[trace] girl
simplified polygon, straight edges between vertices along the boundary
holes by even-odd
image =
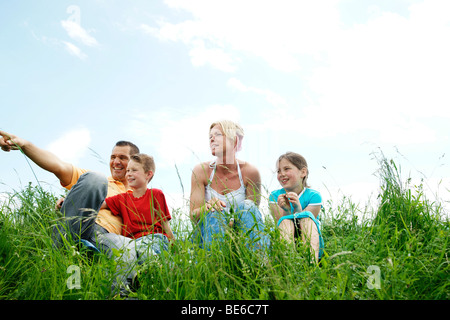
[[[321,235],[319,215],[322,205],[322,199],[320,193],[309,188],[307,184],[308,173],[308,167],[305,158],[299,154],[292,152],[288,152],[280,156],[277,162],[277,178],[280,184],[284,188],[271,192],[269,199],[269,209],[274,219],[281,231],[282,237],[290,243],[294,243],[296,230],[301,232],[301,238],[304,244],[309,243],[317,263],[323,254],[323,240]]]

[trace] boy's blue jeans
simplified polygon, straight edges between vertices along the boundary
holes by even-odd
[[[233,229],[240,231],[246,238],[248,240],[246,246],[252,249],[269,249],[270,241],[268,235],[264,233],[264,224],[261,213],[253,201],[249,200],[245,200],[236,210],[231,209],[230,212],[222,211],[211,211],[201,218],[198,224],[198,230],[194,235],[194,239],[198,240],[201,248],[209,248],[214,241],[223,241],[226,235],[226,229],[229,225],[230,219],[234,219]]]
[[[108,249],[107,253],[109,257],[115,260],[117,264],[113,285],[113,291],[132,283],[132,279],[136,276],[136,267],[148,259],[160,255],[164,251],[168,251],[169,247],[169,240],[164,234],[150,234],[137,239],[133,239],[112,233],[107,233],[103,234],[99,233],[97,239],[97,245],[101,246]]]

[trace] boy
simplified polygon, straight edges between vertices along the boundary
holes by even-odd
[[[159,254],[163,248],[167,249],[168,240],[173,241],[175,239],[169,223],[171,218],[163,192],[158,189],[151,189],[147,188],[148,183],[152,180],[155,170],[155,164],[153,158],[145,154],[136,154],[131,156],[130,160],[127,167],[126,177],[130,191],[107,198],[101,207],[110,209],[113,215],[119,215],[123,218],[122,235],[136,240],[136,249],[139,257],[146,254],[142,250],[150,244],[154,254]]]

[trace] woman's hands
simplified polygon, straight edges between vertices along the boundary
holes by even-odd
[[[198,221],[203,214],[210,211],[216,211],[220,212],[221,211],[226,207],[226,203],[225,202],[221,200],[216,198],[213,198],[207,201],[206,201],[204,205],[191,212],[193,213],[192,217],[195,218],[195,221]]]
[[[207,211],[221,211],[226,207],[226,203],[216,198],[213,198],[206,202],[205,201],[204,210]]]

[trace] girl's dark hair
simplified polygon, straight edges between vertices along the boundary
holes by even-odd
[[[286,153],[282,155],[278,158],[277,165],[278,166],[281,160],[284,159],[288,160],[290,162],[301,171],[304,167],[305,168],[307,169],[307,173],[302,182],[304,188],[309,187],[307,184],[307,179],[309,175],[309,171],[307,162],[305,158],[301,155],[297,153],[293,152],[286,152]]]

